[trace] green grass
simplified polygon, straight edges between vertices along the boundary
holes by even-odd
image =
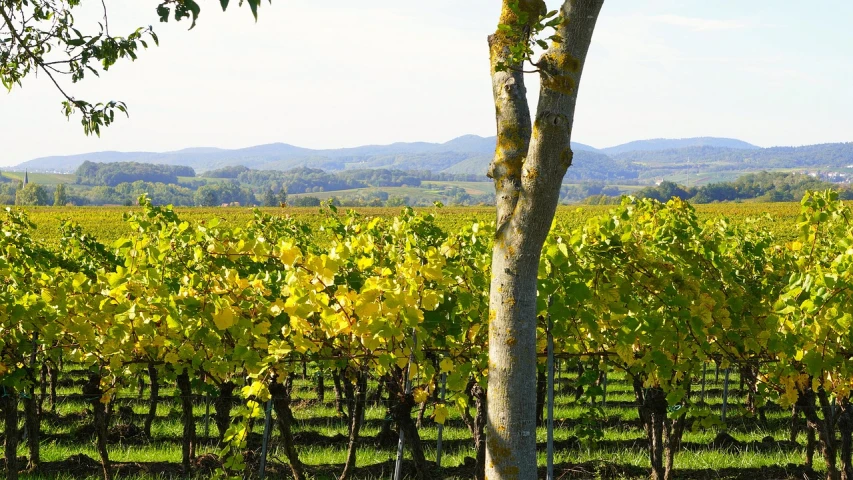
[[[578,433],[577,423],[588,407],[588,400],[576,401],[571,385],[574,374],[559,374],[555,408],[555,463],[568,478],[591,478],[598,475],[608,478],[644,478],[649,464],[646,451],[640,442],[645,436],[638,423],[632,388],[619,373],[611,373],[608,379],[607,405],[603,408],[606,426],[602,441],[592,444],[569,443]],[[703,478],[772,478],[756,476],[767,468],[804,463],[804,438],[802,433],[797,448],[756,448],[768,434],[778,440],[787,439],[790,411],[772,408],[767,414],[767,428],[744,415],[737,373],[731,377],[728,432],[744,444],[739,450],[720,450],[708,446],[718,432],[714,429],[686,431],[683,440],[685,449],[676,456],[675,468]],[[300,457],[316,480],[335,478],[346,458],[347,425],[336,416],[331,381],[327,381],[326,393],[323,404],[308,401],[317,399],[310,374],[307,380],[297,378],[294,391],[295,435],[307,432],[329,438],[338,436],[342,439],[330,445],[306,444],[298,446]],[[55,408],[61,422],[42,421],[41,462],[60,462],[78,453],[98,459],[92,437],[76,433],[90,422],[86,402],[69,395],[80,394],[79,375],[66,372],[60,379],[73,379],[76,383],[64,382],[58,390],[60,401]],[[175,389],[167,384],[160,391],[162,397],[153,426],[151,440],[109,444],[111,460],[119,464],[169,462],[176,468],[181,460],[181,433],[180,407],[174,398]],[[443,467],[453,469],[475,455],[468,431],[455,408],[451,408],[451,415],[443,432]],[[366,441],[358,450],[359,479],[389,478],[396,453],[396,446],[376,447]],[[215,440],[203,438],[206,423],[204,402],[200,399],[194,407],[199,443],[196,450],[199,455],[216,452]],[[135,388],[125,388],[120,392],[116,405],[129,405],[137,416],[134,422],[141,426],[141,416],[147,412],[147,392],[139,399]],[[375,437],[386,415],[385,408],[371,403],[366,410],[362,438]],[[428,461],[435,458],[438,427],[426,414],[424,426],[419,431]],[[722,377],[715,383],[713,372],[709,370],[706,403],[718,415],[722,404]],[[283,461],[285,457],[274,430],[270,453],[271,468],[286,471]],[[60,472],[49,474],[25,473],[23,479],[85,479],[101,477]],[[546,430],[538,427],[536,434],[540,447],[539,464],[544,467]],[[133,474],[116,478],[151,480],[159,477],[149,474]],[[211,438],[219,433],[212,419],[207,426]],[[19,445],[18,456],[27,456],[27,446],[24,441]],[[815,457],[815,469],[824,468],[818,453]],[[254,433],[262,434],[262,421],[254,424]],[[693,395],[698,400],[700,387],[694,384]],[[377,387],[375,382],[370,382],[370,391]],[[444,478],[464,478],[450,474]]]

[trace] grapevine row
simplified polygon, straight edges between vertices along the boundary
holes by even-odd
[[[294,478],[306,477],[292,433],[291,393],[293,376],[307,364],[332,376],[350,421],[348,457],[340,478],[348,479],[354,467],[368,377],[378,381],[390,397],[389,413],[410,444],[419,478],[428,478],[428,467],[411,412],[418,406],[440,424],[457,407],[471,430],[482,479],[485,444],[489,327],[488,295],[494,226],[474,219],[447,233],[434,216],[405,209],[396,217],[371,217],[329,210],[320,224],[256,212],[251,220],[239,227],[221,225],[217,219],[192,223],[183,220],[171,207],[159,207],[142,197],[139,211],[125,216],[126,234],[110,246],[103,245],[73,222],[64,223],[57,246],[32,240],[33,226],[23,213],[6,211],[0,237],[0,378],[6,437],[7,479],[17,478],[17,400],[24,399],[30,467],[38,468],[39,372],[56,372],[64,361],[77,364],[90,373],[83,392],[90,400],[104,478],[113,478],[105,431],[115,396],[139,377],[148,377],[151,387],[150,412],[144,426],[149,436],[161,382],[176,384],[182,400],[183,426],[182,464],[191,469],[196,437],[191,397],[200,394],[213,396],[221,442],[222,478],[239,478],[246,467],[244,453],[253,423],[264,416],[266,403],[271,404]],[[722,217],[703,221],[687,203],[626,199],[622,205],[579,226],[555,224],[540,262],[538,339],[544,372],[546,317],[551,316],[557,357],[578,363],[587,373],[579,377],[589,396],[597,394],[602,371],[622,370],[633,382],[639,416],[647,434],[653,478],[670,478],[684,428],[716,427],[720,421],[691,393],[709,360],[725,368],[738,364],[749,383],[748,410],[759,417],[769,402],[796,407],[820,441],[830,478],[852,478],[850,389],[853,385],[852,291],[853,235],[850,209],[832,192],[809,192],[802,201],[796,241],[780,241],[765,230],[762,220],[736,224]],[[442,376],[446,378],[447,399],[437,395]],[[243,399],[235,410],[230,399],[235,395]]]

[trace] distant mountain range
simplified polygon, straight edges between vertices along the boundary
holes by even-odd
[[[99,152],[77,155],[38,158],[21,163],[9,170],[73,172],[85,161],[100,162],[136,162],[191,166],[199,173],[236,164],[255,169],[284,170],[303,166],[333,171],[367,168],[407,169],[454,173],[485,173],[495,148],[495,138],[466,135],[443,143],[414,142],[335,149],[308,149],[282,143],[262,145],[239,149],[191,148],[170,152]],[[602,149],[579,143],[572,144],[575,153],[574,164],[566,178],[580,180],[609,180],[645,178],[667,175],[690,169],[700,169],[704,172],[746,171],[768,169],[809,168],[844,168],[853,165],[853,142],[794,147],[762,148],[737,139],[706,137],[680,139],[657,139],[641,140]]]

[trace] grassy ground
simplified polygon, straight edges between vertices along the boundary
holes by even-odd
[[[573,380],[563,372],[559,378],[555,403],[555,434],[557,478],[646,478],[649,463],[630,385],[617,374],[611,374],[604,417],[598,424],[604,431],[604,438],[595,444],[577,443],[577,437],[582,415],[588,410],[586,401],[577,402],[571,388]],[[675,466],[680,472],[679,478],[741,478],[755,480],[775,478],[818,478],[815,473],[802,469],[805,436],[800,435],[798,444],[768,441],[767,436],[787,441],[791,416],[787,410],[771,409],[763,426],[745,415],[741,407],[737,375],[732,375],[727,431],[742,443],[733,449],[716,448],[709,445],[717,434],[717,429],[687,431],[684,436],[684,450],[676,457]],[[95,448],[86,404],[79,396],[79,376],[73,384],[65,375],[55,415],[47,414],[42,423],[41,455],[44,468],[42,473],[25,473],[23,479],[100,479]],[[300,457],[306,463],[312,479],[332,479],[339,475],[346,456],[346,423],[336,415],[331,387],[327,387],[325,402],[317,403],[312,380],[298,379],[296,383],[295,400],[296,435]],[[181,433],[180,410],[173,397],[175,390],[168,386],[161,390],[161,401],[150,439],[133,435],[110,444],[110,458],[118,464],[119,478],[150,480],[163,477],[150,472],[178,475],[181,458]],[[391,477],[396,450],[395,444],[378,445],[375,441],[386,415],[385,406],[369,403],[362,433],[363,442],[358,452],[358,479],[386,479]],[[443,434],[443,472],[434,476],[452,479],[469,478],[471,470],[465,467],[465,459],[474,455],[469,433],[456,410],[452,409]],[[207,421],[204,401],[200,398],[194,410],[199,438],[198,455],[215,452],[217,431],[214,421]],[[140,426],[148,405],[132,390],[124,390],[116,405],[133,408],[132,423]],[[438,427],[427,417],[420,432],[428,460],[435,460]],[[270,452],[271,478],[289,478],[275,431]],[[709,371],[706,401],[712,410],[720,413],[722,388]],[[540,448],[539,463],[544,467],[546,430],[540,427],[536,432]],[[258,448],[262,425],[256,424],[249,448]],[[196,478],[206,478],[210,472],[198,471]],[[19,457],[27,454],[26,445],[19,447]],[[817,454],[814,468],[821,469],[822,465]],[[699,388],[694,386],[694,398],[699,400]]]

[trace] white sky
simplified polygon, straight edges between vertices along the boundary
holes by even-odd
[[[279,141],[312,148],[331,148],[402,141],[446,141],[462,134],[494,135],[486,40],[496,23],[500,0],[358,0],[276,0],[262,5],[257,25],[245,5],[222,13],[216,0],[203,0],[198,27],[188,32],[189,22],[159,24],[155,11],[156,1],[107,0],[112,34],[153,23],[162,46],[141,52],[138,62],[123,61],[100,78],[92,77],[68,88],[75,96],[92,101],[116,99],[127,101],[131,113],[97,137],[85,137],[77,119],[67,122],[60,112],[61,98],[45,77],[29,78],[22,87],[0,95],[0,165],[12,165],[35,157],[105,150],[170,150],[199,146],[235,148]],[[853,141],[853,28],[853,3],[846,0],[795,1],[791,0],[606,0],[582,81],[573,140],[601,147],[649,137],[730,136],[764,146]],[[535,78],[529,78],[531,98],[536,94]]]

